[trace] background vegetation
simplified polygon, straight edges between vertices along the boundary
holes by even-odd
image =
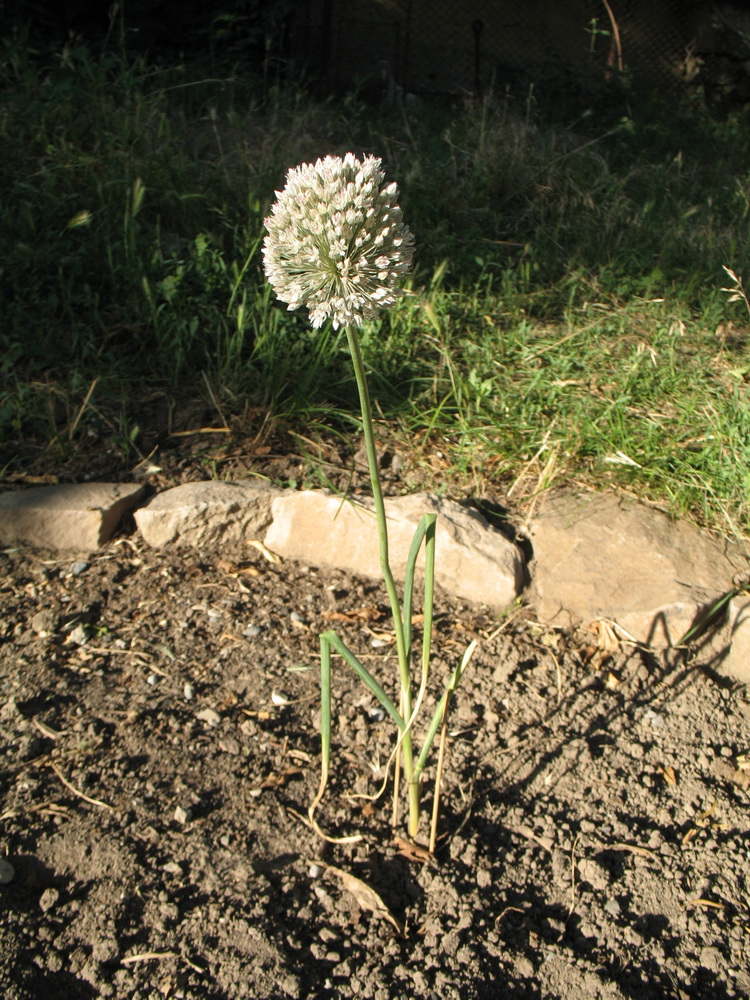
[[[747,533],[750,450],[748,319],[743,298],[731,300],[725,264],[741,278],[750,245],[750,134],[744,109],[715,113],[697,93],[663,104],[621,88],[564,98],[553,82],[434,103],[404,93],[387,103],[366,102],[357,92],[322,98],[277,62],[237,59],[229,21],[224,45],[197,47],[186,55],[135,52],[115,18],[95,45],[76,36],[50,46],[18,27],[0,42],[0,304],[0,460],[6,481],[64,467],[75,451],[107,446],[128,469],[146,449],[148,403],[156,397],[203,401],[241,436],[294,428],[311,437],[352,433],[347,414],[356,399],[343,339],[327,329],[314,336],[305,318],[273,301],[261,270],[262,221],[288,167],[327,153],[370,152],[382,157],[389,177],[398,181],[405,218],[417,237],[418,264],[402,303],[363,336],[373,387],[387,431],[435,471],[432,486],[461,491],[494,487],[527,499],[556,479],[618,484],[726,532]]]

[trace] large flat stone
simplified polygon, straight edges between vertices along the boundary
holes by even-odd
[[[449,594],[497,609],[506,608],[523,588],[525,568],[521,553],[516,545],[490,526],[478,512],[467,509],[454,502],[423,493],[385,500],[389,527],[390,563],[396,578],[403,580],[408,554],[416,527],[424,513],[438,514],[436,533],[436,582]],[[280,494],[272,502],[273,520],[264,538],[265,546],[280,555],[316,566],[333,567],[372,578],[381,577],[377,524],[371,502],[354,502],[324,491],[301,491]]]
[[[82,484],[65,484],[37,487],[26,490],[0,494],[0,541],[4,544],[24,543],[42,548],[85,552],[94,550],[109,539],[117,529],[124,514],[136,505],[144,489],[137,484],[103,483]]]
[[[204,481],[180,485],[160,493],[135,513],[135,521],[142,536],[149,545],[158,548],[171,544],[185,544],[200,548],[237,544],[253,539],[260,539],[271,520],[271,501],[279,492],[261,483],[237,483],[218,481]]]
[[[746,684],[750,684],[750,600],[747,595],[740,595],[729,602],[726,616],[719,626],[698,642],[698,648],[694,659],[695,663],[721,674],[727,675]]]
[[[611,494],[565,494],[549,497],[529,527],[534,554],[530,600],[542,622],[563,625],[591,621],[601,617],[614,620],[638,641],[659,649],[676,644],[705,609],[732,587],[733,576],[747,568],[747,559],[739,548],[720,542],[687,523],[675,521],[659,511]]]

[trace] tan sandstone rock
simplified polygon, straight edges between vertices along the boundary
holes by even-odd
[[[395,577],[403,579],[408,554],[416,527],[424,513],[438,514],[436,532],[436,582],[449,594],[500,610],[511,604],[523,587],[525,568],[521,553],[516,545],[490,526],[481,515],[454,502],[423,493],[386,500],[386,511],[389,522],[390,561]],[[272,506],[273,520],[264,539],[266,547],[285,558],[292,558],[312,565],[334,567],[373,578],[381,577],[377,525],[371,502],[354,502],[324,491],[286,492],[274,498]]]
[[[708,536],[693,525],[672,520],[663,513],[633,501],[610,494],[565,494],[549,497],[529,527],[534,553],[530,598],[541,621],[551,624],[587,623],[600,617],[614,620],[640,642],[659,649],[677,644],[705,608],[731,589],[734,575],[746,569],[747,561],[741,550]]]
[[[177,486],[160,493],[135,513],[135,520],[140,533],[148,544],[157,548],[170,544],[187,544],[197,548],[236,544],[260,538],[271,521],[271,501],[279,492],[261,483],[238,483],[218,481],[203,481]]]
[[[93,551],[110,538],[118,527],[124,514],[136,505],[144,489],[138,484],[88,483],[44,486],[21,491],[0,494],[0,541],[4,544],[24,543],[44,548],[85,552]]]
[[[695,662],[719,673],[728,675],[750,685],[750,600],[747,595],[741,595],[730,601],[725,620],[703,640],[699,641]]]

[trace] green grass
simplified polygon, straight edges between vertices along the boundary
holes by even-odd
[[[373,391],[385,422],[435,487],[481,494],[506,491],[527,500],[551,481],[617,485],[723,531],[747,534],[750,446],[748,325],[744,305],[723,292],[725,264],[741,275],[750,256],[750,131],[739,117],[714,118],[697,97],[669,110],[613,97],[601,110],[580,106],[543,116],[544,95],[496,95],[478,103],[444,107],[409,101],[396,108],[372,108],[352,96],[317,101],[300,89],[267,86],[232,69],[208,78],[74,45],[47,62],[29,53],[23,39],[9,39],[1,50],[0,135],[4,153],[0,166],[0,465],[10,475],[62,464],[89,434],[104,436],[128,462],[137,445],[142,402],[158,394],[205,400],[230,420],[251,410],[265,428],[277,421],[305,432],[341,434],[357,401],[343,339],[330,329],[314,335],[304,317],[273,301],[261,270],[262,221],[288,167],[327,153],[374,152],[400,186],[403,212],[417,239],[417,266],[406,297],[378,326],[364,329],[362,341]]]

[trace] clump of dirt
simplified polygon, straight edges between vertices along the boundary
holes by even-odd
[[[0,987],[7,1000],[180,997],[219,1000],[296,997],[553,998],[727,998],[747,995],[750,940],[750,778],[743,768],[750,745],[750,706],[747,691],[706,675],[675,654],[659,661],[642,651],[624,650],[605,660],[592,635],[543,629],[526,614],[503,619],[440,597],[435,639],[435,682],[426,718],[446,676],[473,637],[479,645],[452,709],[439,845],[432,859],[393,837],[389,801],[348,798],[351,792],[373,795],[383,782],[394,735],[367,693],[342,665],[335,668],[334,775],[318,818],[330,836],[361,834],[356,844],[321,841],[305,820],[319,782],[317,633],[333,626],[392,691],[396,661],[382,592],[376,584],[297,565],[271,565],[260,552],[151,551],[126,533],[84,561],[14,550],[1,555],[0,690]]]

